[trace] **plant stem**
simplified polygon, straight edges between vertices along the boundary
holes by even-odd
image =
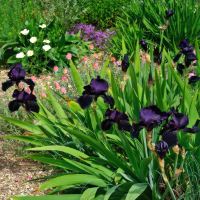
[[[167,189],[165,190],[169,190],[170,194],[171,194],[172,200],[176,200],[176,198],[172,188],[166,175],[165,171],[165,167],[163,166],[165,166],[164,161],[164,159],[160,159],[159,157],[159,165],[161,170],[162,176],[164,181],[167,186]]]

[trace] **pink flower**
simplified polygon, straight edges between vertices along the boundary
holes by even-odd
[[[63,81],[67,81],[68,80],[67,76],[62,76],[61,80]]]
[[[93,65],[94,69],[97,70],[99,69],[99,65],[96,61]]]
[[[193,72],[189,73],[188,78],[192,78],[191,77],[196,75],[194,74],[196,73]]]
[[[53,71],[56,72],[59,70],[58,66],[54,66]]]
[[[60,88],[61,88],[59,83],[55,81],[54,83],[55,87],[56,90],[60,90]]]
[[[93,50],[94,49],[94,45],[92,44],[90,44],[89,47],[90,50]]]
[[[41,95],[42,98],[46,98],[47,96],[45,92],[42,92]]]
[[[26,91],[29,95],[31,92],[31,91],[29,87],[28,86],[25,90],[25,93]]]
[[[87,56],[84,56],[82,60],[83,60],[83,62],[87,63],[89,59],[88,58]]]
[[[72,58],[72,54],[71,53],[67,53],[66,58],[67,60],[71,60]]]
[[[93,55],[95,59],[98,59],[99,57],[97,53],[94,53]]]
[[[67,92],[65,87],[61,87],[61,89],[60,89],[62,94],[66,94],[66,92]]]
[[[121,61],[117,60],[119,61],[117,61],[114,63],[115,65],[120,66],[121,65]]]
[[[35,76],[31,76],[32,81],[35,82],[36,82],[37,78]]]

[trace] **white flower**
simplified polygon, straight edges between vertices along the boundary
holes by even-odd
[[[21,52],[17,54],[16,53],[16,58],[24,58],[25,56],[26,55],[22,52]]]
[[[37,37],[31,37],[30,40],[31,43],[35,43],[37,41]]]
[[[28,29],[25,29],[20,32],[22,35],[28,35],[29,31]]]
[[[44,42],[42,43],[45,43],[49,44],[50,42],[50,40],[46,39],[42,41]]]
[[[34,55],[34,51],[32,50],[28,50],[27,52],[27,56],[30,57]]]
[[[46,24],[43,24],[41,25],[38,26],[43,29],[47,27]]]
[[[45,45],[42,47],[44,51],[49,51],[51,48],[51,46],[49,45]]]

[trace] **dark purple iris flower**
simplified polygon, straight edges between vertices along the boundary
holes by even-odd
[[[171,147],[172,147],[178,144],[177,132],[175,131],[165,131],[162,135],[162,140],[166,142],[170,148]]]
[[[188,128],[189,120],[187,116],[181,113],[179,113],[175,110],[173,109],[171,112],[172,117],[170,121],[165,125],[163,127],[161,131],[162,139],[167,143],[169,147],[172,147],[178,144],[177,133],[177,132],[181,130],[186,133],[196,133],[200,131],[199,124],[200,126],[200,120],[197,120],[196,122],[192,128]]]
[[[29,86],[32,92],[33,90],[35,85],[33,81],[30,79],[25,79],[26,73],[24,69],[23,69],[21,64],[18,63],[14,65],[8,73],[9,80],[5,81],[7,82],[2,83],[2,90],[5,91],[10,87],[14,85],[15,83],[18,87],[18,85],[21,81],[27,83]]]
[[[145,52],[148,50],[148,46],[146,41],[143,39],[140,41],[140,44],[142,48]]]
[[[113,109],[114,110],[108,109],[105,114],[106,119],[103,121],[101,125],[102,129],[102,130],[106,131],[110,129],[115,122],[118,126],[119,130],[130,131],[131,131],[131,127],[132,128],[129,122],[128,116],[124,113],[117,111],[119,110]]]
[[[165,18],[168,19],[174,15],[174,11],[170,9],[168,10],[166,10],[165,14],[166,14]]]
[[[154,105],[152,106],[146,107],[141,109],[140,114],[140,119],[139,124],[144,127],[149,131],[153,130],[152,129],[160,124],[169,117],[169,113],[163,112],[156,106]]]
[[[133,124],[133,128],[132,133],[133,137],[139,135],[139,131],[143,128],[146,128],[148,132],[149,131],[150,131],[155,127],[159,125],[164,121],[167,120],[170,114],[166,112],[162,112],[157,106],[153,105],[152,106],[146,107],[141,109],[140,112],[140,116],[139,123],[137,124]]]
[[[194,47],[191,45],[190,44],[188,40],[189,39],[185,39],[181,41],[179,45],[180,49],[180,52],[175,56],[173,60],[174,62],[178,62],[178,61],[183,53],[184,57],[185,55],[185,66],[188,67],[190,66],[193,61],[197,60],[197,58],[194,52]]]
[[[158,141],[160,142],[156,143],[155,148],[156,152],[161,159],[163,159],[169,150],[169,148],[168,144],[164,141]]]
[[[8,106],[10,111],[12,112],[17,111],[20,107],[21,106],[25,107],[26,110],[30,112],[39,112],[39,107],[37,103],[36,96],[31,93],[30,94],[26,92],[23,90],[21,91],[15,90],[12,95],[15,100],[14,100],[10,102],[9,102]]]
[[[193,77],[192,75],[189,79],[189,83],[188,81],[189,84],[194,84],[199,81],[200,81],[200,77],[195,75]]]
[[[112,108],[114,105],[114,99],[110,96],[109,96],[105,93],[107,92],[109,87],[107,81],[103,79],[102,80],[99,76],[96,79],[92,79],[89,85],[86,85],[84,88],[84,92],[83,90],[82,96],[79,97],[77,101],[78,101],[79,105],[84,109],[90,106],[93,100],[97,100],[97,99],[100,95],[104,100],[104,102],[109,104]]]
[[[122,71],[125,72],[126,72],[130,64],[129,62],[129,58],[127,54],[125,54],[123,59],[122,62],[121,67],[122,65]]]
[[[183,70],[186,68],[185,65],[184,65],[180,63],[178,63],[177,66],[177,71],[182,75],[183,74]]]
[[[154,62],[158,64],[159,66],[161,64],[162,60],[162,54],[157,46],[154,50],[153,54],[154,56]]]

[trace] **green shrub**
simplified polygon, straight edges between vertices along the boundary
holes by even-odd
[[[27,21],[24,29],[19,32],[18,35],[17,43],[13,49],[12,55],[8,58],[7,63],[10,64],[19,62],[22,63],[27,72],[38,75],[42,72],[51,71],[54,65],[58,65],[59,67],[63,67],[68,66],[68,60],[65,56],[69,53],[72,54],[72,58],[75,62],[78,58],[78,60],[90,51],[88,46],[89,42],[85,42],[81,39],[79,34],[73,35],[66,33],[60,28],[61,24],[56,20],[53,21],[47,25],[43,23],[37,23],[34,19],[29,22]]]

